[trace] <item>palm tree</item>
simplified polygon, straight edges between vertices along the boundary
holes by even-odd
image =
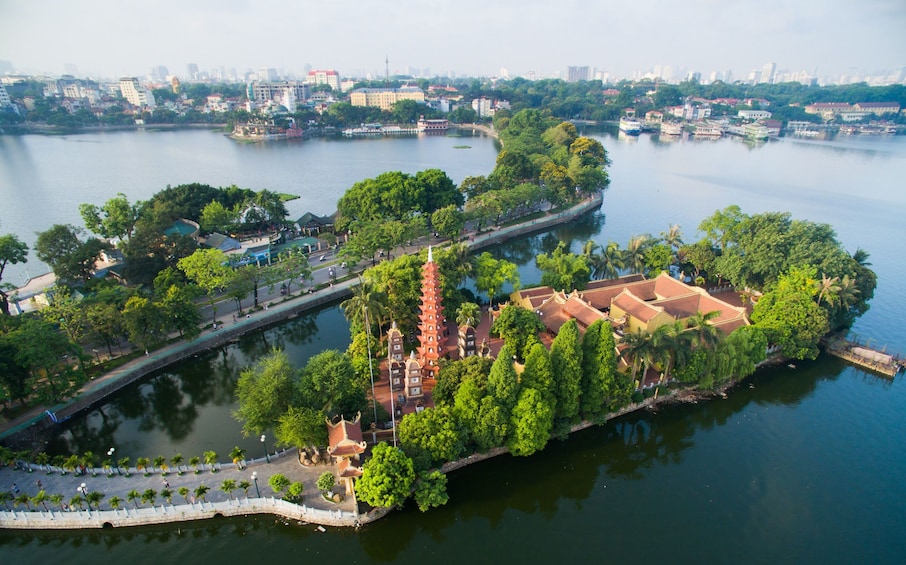
[[[671,224],[666,232],[661,232],[662,242],[675,250],[683,245],[682,234],[680,226],[677,224]]]
[[[136,470],[145,470],[147,471],[147,467],[150,463],[150,459],[146,457],[139,457],[136,461]],[[145,472],[145,476],[148,476],[150,474],[148,472]]]
[[[237,467],[237,469],[242,469],[242,464],[244,460],[244,450],[237,446],[235,446],[231,451],[229,455],[232,461]]]
[[[118,467],[120,468],[124,468],[125,470],[125,476],[129,477],[129,473],[128,471],[129,467],[130,459],[129,457],[122,457],[118,462]]]
[[[141,498],[141,494],[135,489],[133,489],[128,492],[126,496],[128,501],[134,504],[136,511],[138,508],[138,502]]]
[[[91,469],[92,475],[93,473],[94,464],[95,460],[95,454],[91,451],[87,451],[82,454],[81,461],[82,466],[87,467],[85,468]]]
[[[146,489],[141,495],[141,499],[143,503],[148,502],[153,507],[158,493],[153,489]]]
[[[170,460],[171,464],[177,469],[177,474],[181,476],[182,472],[179,467],[183,461],[183,457],[180,453],[176,453]]]
[[[160,491],[160,495],[163,499],[167,501],[167,503],[172,505],[172,502],[173,490],[169,488],[165,488]]]
[[[41,466],[46,468],[42,469],[48,472],[50,471],[49,465],[51,457],[45,452],[39,452],[35,458],[36,463]]]
[[[203,455],[205,463],[209,465],[212,473],[216,472],[215,465],[217,461],[217,456],[216,452],[212,451],[205,451]]]
[[[202,484],[195,488],[194,492],[195,498],[204,502],[206,497],[207,493],[211,488],[203,484]]]
[[[603,248],[603,252],[600,256],[600,264],[595,266],[595,274],[596,278],[600,278],[609,279],[618,278],[620,274],[626,267],[626,263],[624,257],[624,253],[620,248],[618,243],[608,240],[608,244]]]
[[[628,332],[624,334],[621,340],[621,344],[625,346],[624,355],[630,360],[632,367],[632,381],[635,382],[640,365],[644,365],[645,370],[642,374],[642,382],[652,359],[654,352],[652,341],[652,336],[647,330],[640,330],[636,332]]]
[[[81,462],[81,458],[77,455],[73,455],[70,456],[63,462],[62,467],[66,470],[72,472],[79,466]]]
[[[360,277],[358,286],[354,289],[352,297],[341,303],[341,307],[347,320],[353,328],[365,328],[370,336],[372,328],[368,325],[377,321],[380,327],[387,314],[384,294],[374,289],[373,285]]]
[[[80,510],[84,508],[84,499],[80,495],[76,495],[70,499],[69,504],[71,508],[78,506]]]
[[[248,491],[251,486],[250,482],[246,480],[243,480],[238,483],[238,488],[242,490],[243,490],[245,497],[248,498]]]
[[[460,327],[467,326],[474,327],[480,322],[480,306],[472,302],[463,302],[457,310],[455,322]]]
[[[184,487],[179,487],[177,490],[178,494],[184,497],[186,503],[188,503],[188,496],[190,491],[187,487],[183,486]]]
[[[13,500],[14,507],[18,507],[20,504],[24,504],[29,510],[31,509],[30,505],[31,499],[26,493],[21,493],[15,497]]]
[[[113,510],[117,510],[121,506],[122,500],[119,496],[114,496],[108,501],[110,506]]]
[[[91,491],[86,496],[86,500],[90,508],[92,504],[94,505],[96,510],[99,510],[100,502],[105,497],[104,493],[96,491]]]
[[[9,502],[13,500],[13,494],[8,491],[2,490],[4,491],[0,491],[0,500],[8,511],[9,509],[10,511]]]
[[[229,495],[230,500],[233,500],[232,493],[237,487],[235,480],[231,479],[223,480],[219,488],[221,490]]]
[[[52,504],[59,505],[62,512],[63,510],[63,506],[64,496],[61,494],[51,494],[48,498]]]
[[[197,475],[199,471],[198,466],[200,462],[200,457],[196,456],[194,456],[190,458],[188,463],[193,466],[194,472]]]
[[[856,286],[856,281],[855,277],[851,278],[847,275],[844,275],[839,285],[840,289],[837,295],[837,300],[841,308],[848,310],[858,301],[857,295],[861,292]]]
[[[623,257],[626,266],[631,273],[644,273],[645,267],[644,255],[650,241],[650,237],[646,233],[641,235],[633,235],[629,241]]]
[[[662,380],[669,380],[670,372],[674,366],[685,361],[688,355],[693,335],[685,332],[682,323],[678,321],[671,324],[666,324],[657,328],[652,336],[653,345],[656,350],[655,356],[663,361],[663,367]]]
[[[721,337],[720,332],[710,321],[720,315],[720,311],[712,311],[705,314],[698,312],[686,319],[686,331],[691,333],[694,337],[694,342],[696,346],[705,348],[708,350],[714,350]]]
[[[31,498],[31,502],[36,506],[40,503],[43,507],[46,512],[48,510],[46,502],[47,498],[48,498],[46,493],[44,490],[40,490],[36,495]]]
[[[859,265],[863,267],[868,267],[872,265],[868,260],[870,254],[866,251],[858,247],[855,252],[851,256],[854,261]]]
[[[840,284],[836,284],[840,282],[840,277],[830,277],[823,273],[821,273],[821,281],[818,285],[818,306],[821,306],[821,298],[827,298],[827,304],[831,306],[835,305],[840,291]]]
[[[160,455],[156,457],[155,457],[153,461],[153,466],[155,467],[161,468],[162,472],[164,471],[164,467],[166,462],[166,458],[164,456]],[[153,471],[153,467],[152,468],[152,473]]]

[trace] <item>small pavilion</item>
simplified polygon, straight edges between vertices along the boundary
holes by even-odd
[[[359,464],[360,456],[366,450],[366,443],[363,439],[360,422],[361,413],[358,413],[353,421],[349,421],[341,416],[340,421],[336,423],[327,420],[328,432],[328,453],[333,457],[338,468],[338,478],[344,482],[347,496],[354,494],[354,479],[362,476],[362,469]]]

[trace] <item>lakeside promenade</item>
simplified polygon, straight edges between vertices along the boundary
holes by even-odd
[[[227,494],[216,489],[222,479],[249,480],[250,473],[245,470],[240,478],[233,463],[216,466],[225,473],[186,473],[179,479],[207,478],[212,501],[190,505],[166,505],[157,509],[145,508],[78,512],[24,511],[0,511],[0,528],[62,529],[66,528],[138,525],[209,518],[217,515],[276,514],[291,519],[326,525],[356,526],[380,517],[382,513],[357,514],[354,506],[345,511],[322,498],[314,486],[317,476],[297,475],[305,470],[316,469],[316,475],[335,468],[324,464],[306,469],[294,456],[285,458],[294,472],[281,471],[291,480],[301,480],[306,487],[303,506],[267,497],[244,497],[240,500],[227,500]],[[287,298],[278,298],[268,303],[268,308],[214,331],[208,329],[192,342],[177,342],[138,358],[86,384],[74,399],[50,408],[36,407],[16,420],[0,426],[0,439],[12,439],[24,443],[37,437],[38,432],[56,425],[44,410],[49,410],[59,422],[103,400],[109,395],[152,372],[199,352],[222,346],[245,334],[311,309],[349,296],[359,279],[352,277],[315,292]],[[599,192],[566,209],[524,222],[469,235],[463,242],[473,251],[561,224],[598,209],[603,201],[603,194]],[[113,496],[126,497],[117,492],[108,492],[100,487],[123,478],[115,476],[109,479],[96,470],[97,477],[53,474],[47,475],[32,464],[33,472],[0,469],[0,489],[9,489],[16,476],[21,481],[31,480],[30,491],[17,482],[20,489],[33,495],[37,492],[34,481],[46,476],[55,481],[44,485],[47,494],[59,493],[74,496],[83,481],[89,491],[104,492],[107,500]],[[147,477],[150,486],[134,486],[140,493],[149,488],[158,490],[164,485],[158,472]],[[133,472],[127,480],[147,478]],[[172,480],[171,489],[187,485]],[[415,249],[401,249],[400,253],[419,252]],[[88,483],[87,479],[103,482],[98,486]],[[259,485],[267,482],[260,472]],[[235,477],[226,475],[231,472],[237,473]],[[249,465],[262,463],[258,459]]]

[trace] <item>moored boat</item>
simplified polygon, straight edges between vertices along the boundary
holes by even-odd
[[[619,129],[625,133],[633,135],[636,135],[640,133],[642,128],[640,121],[634,118],[624,117],[620,119],[619,125]]]
[[[683,125],[678,122],[662,122],[660,125],[660,133],[663,135],[667,135],[678,136],[682,134],[683,130]]]

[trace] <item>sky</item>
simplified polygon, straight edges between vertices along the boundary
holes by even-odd
[[[568,65],[585,66],[621,77],[665,66],[708,74],[731,69],[737,79],[773,61],[779,70],[816,72],[823,77],[892,71],[906,64],[906,0],[435,0],[346,0],[342,2],[299,0],[157,0],[148,3],[124,0],[0,0],[0,61],[9,61],[19,72],[63,74],[66,64],[75,65],[82,77],[147,76],[152,66],[165,65],[171,74],[185,76],[187,63],[196,63],[200,69],[233,68],[240,72],[266,67],[301,75],[307,64],[316,69],[335,69],[343,76],[384,75],[386,56],[391,75],[415,68],[428,75],[497,76],[506,68],[511,76],[534,74],[539,78],[565,73]]]

